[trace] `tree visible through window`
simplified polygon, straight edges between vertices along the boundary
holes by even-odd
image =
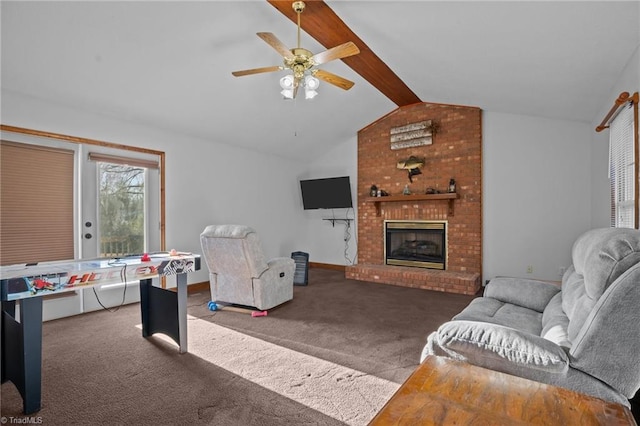
[[[99,207],[100,257],[108,257],[145,252],[145,168],[124,165],[98,162],[98,178],[99,188],[98,203]]]

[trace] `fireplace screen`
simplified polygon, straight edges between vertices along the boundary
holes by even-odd
[[[385,221],[385,263],[389,265],[409,266],[445,270],[446,266],[447,249],[446,240],[446,222],[418,222],[396,221]]]

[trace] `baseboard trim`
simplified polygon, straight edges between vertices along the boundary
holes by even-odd
[[[205,291],[210,291],[210,283],[207,281],[203,282],[188,284],[187,289],[188,293],[195,293]]]
[[[338,265],[332,264],[313,262],[309,262],[309,267],[312,268],[319,268],[335,270],[343,272],[345,272],[346,268],[346,266],[342,265]]]

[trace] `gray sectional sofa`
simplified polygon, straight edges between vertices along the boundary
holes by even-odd
[[[629,401],[640,388],[640,231],[631,229],[606,228],[590,230],[579,237],[573,245],[572,256],[573,265],[564,274],[561,285],[540,281],[516,278],[495,278],[486,286],[483,297],[474,299],[465,309],[430,335],[423,350],[421,361],[428,355],[449,357],[487,368],[545,383],[563,387],[629,406]]]

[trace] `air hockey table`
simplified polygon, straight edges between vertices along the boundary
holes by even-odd
[[[39,411],[41,407],[42,345],[42,296],[67,292],[108,284],[140,282],[140,302],[142,325],[142,335],[146,338],[156,333],[163,333],[170,337],[178,344],[180,353],[187,353],[187,274],[200,269],[200,254],[157,252],[143,257],[139,255],[113,259],[74,260],[0,266],[1,334],[1,382],[11,381],[19,391],[23,399],[24,415]],[[165,276],[176,276],[176,291],[153,285],[153,279]],[[19,302],[19,316],[16,318],[16,306]]]

